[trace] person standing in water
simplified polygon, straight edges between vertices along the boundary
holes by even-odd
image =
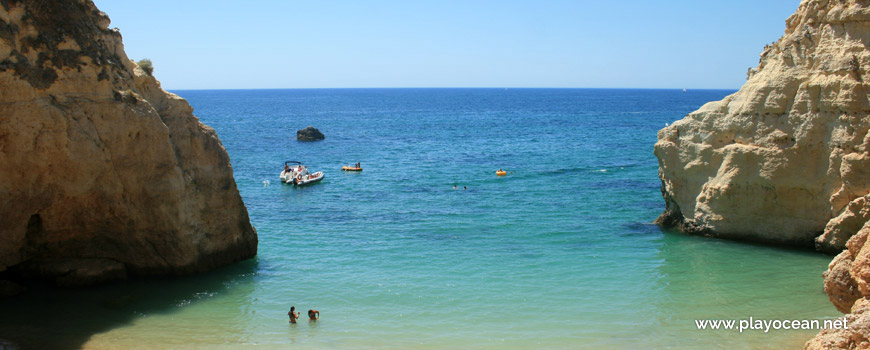
[[[320,314],[318,310],[309,309],[308,311],[308,315],[311,321],[312,320],[316,320],[319,318]]]
[[[289,319],[289,323],[293,324],[297,323],[297,319],[299,318],[300,314],[299,312],[295,312],[295,306],[291,306],[291,308],[289,312],[288,313]]]

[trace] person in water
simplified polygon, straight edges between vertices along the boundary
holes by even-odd
[[[308,316],[310,319],[311,320],[316,320],[319,318],[320,314],[318,310],[309,309],[308,312]]]
[[[453,188],[454,190],[457,189],[457,185],[454,185]]]
[[[463,186],[463,190],[467,190],[467,186]]]
[[[291,308],[289,312],[288,313],[289,319],[289,323],[293,324],[297,323],[297,319],[299,318],[300,314],[299,312],[295,312],[295,306],[291,306]]]

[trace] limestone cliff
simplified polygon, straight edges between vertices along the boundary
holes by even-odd
[[[787,19],[785,35],[763,49],[758,67],[749,70],[747,81],[739,91],[720,101],[708,103],[683,119],[660,131],[655,153],[658,158],[666,209],[657,220],[660,224],[676,226],[686,231],[720,237],[809,246],[837,255],[825,275],[825,290],[838,310],[848,314],[848,329],[823,331],[805,345],[807,349],[870,348],[870,245],[865,244],[870,234],[870,99],[868,87],[870,60],[870,0],[802,0],[795,14]]]
[[[178,275],[198,272],[255,256],[258,240],[233,178],[229,158],[214,130],[198,121],[186,101],[162,89],[158,81],[133,63],[125,54],[119,31],[107,29],[110,21],[90,0],[0,0],[0,272],[6,275],[55,279],[60,284],[86,284],[133,275]]]
[[[829,329],[821,331],[817,336],[806,344],[806,349],[865,349],[870,348],[870,245],[866,244],[870,233],[870,222],[867,222],[858,232],[847,241],[847,249],[842,252],[830,263],[828,271],[824,274],[825,280],[825,290],[830,299],[841,312],[847,313],[847,329]]]
[[[685,231],[719,237],[812,247],[815,238],[821,235],[832,218],[842,214],[852,201],[870,193],[870,103],[868,86],[870,61],[870,9],[867,1],[845,0],[803,0],[795,14],[787,19],[785,34],[777,41],[765,47],[757,67],[749,70],[747,81],[739,91],[717,102],[711,102],[659,132],[654,152],[658,158],[666,209],[656,222],[679,227]],[[855,229],[833,232],[818,238],[818,249],[838,253]]]

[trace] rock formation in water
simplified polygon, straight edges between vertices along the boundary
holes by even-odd
[[[229,158],[214,130],[198,121],[186,101],[161,89],[159,82],[126,57],[118,29],[108,30],[110,19],[89,0],[0,0],[0,219],[0,276],[48,278],[62,285],[88,284],[135,275],[179,275],[200,272],[256,255],[257,238],[233,178]]]
[[[658,158],[666,209],[657,220],[659,224],[676,226],[687,232],[719,237],[803,246],[815,245],[822,251],[838,253],[856,229],[855,218],[841,217],[841,225],[830,220],[845,214],[850,207],[862,206],[870,189],[870,103],[868,86],[870,63],[870,12],[865,1],[845,0],[803,0],[795,14],[788,18],[784,37],[764,48],[758,67],[749,70],[747,81],[739,91],[717,102],[711,102],[659,132],[654,152]],[[847,215],[865,216],[858,210]]]
[[[311,126],[306,127],[308,128],[297,130],[297,140],[302,141],[312,141],[323,140],[325,139],[325,135],[317,129]]]

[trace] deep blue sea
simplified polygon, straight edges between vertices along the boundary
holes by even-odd
[[[663,230],[651,223],[664,208],[653,148],[658,130],[710,101],[721,99],[734,91],[706,90],[530,89],[306,89],[267,90],[174,91],[189,101],[202,122],[215,128],[230,156],[236,181],[260,239],[258,258],[194,278],[137,282],[84,290],[36,291],[13,302],[1,301],[0,336],[59,347],[98,349],[234,349],[238,348],[365,349],[765,349],[798,348],[818,331],[755,331],[697,330],[695,319],[828,319],[839,315],[824,294],[821,275],[831,258],[817,253],[690,236]],[[278,176],[286,160],[296,160],[326,174],[324,181],[302,189],[280,183]],[[287,310],[320,310],[321,320],[288,325]],[[324,132],[325,141],[297,142],[296,131],[311,125]],[[360,162],[364,171],[345,174],[340,167]],[[501,167],[509,174],[498,178],[494,172]]]

